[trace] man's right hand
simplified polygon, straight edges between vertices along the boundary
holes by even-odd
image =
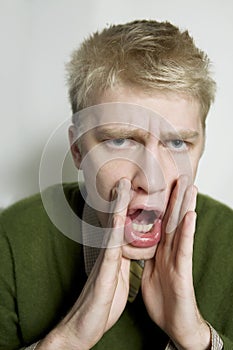
[[[118,198],[114,201],[115,205],[111,219],[113,228],[109,230],[106,239],[106,248],[101,249],[99,256],[83,289],[78,299],[68,314],[46,338],[39,343],[37,349],[44,350],[56,349],[83,350],[92,348],[102,337],[106,331],[110,329],[118,320],[124,309],[127,301],[129,288],[129,278],[130,260],[126,259],[122,257],[122,244],[124,237],[124,226],[127,209],[130,199],[131,182],[126,179],[121,179],[116,190]]]

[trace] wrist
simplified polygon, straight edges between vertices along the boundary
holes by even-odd
[[[60,350],[68,349],[73,350],[79,350],[79,347],[75,346],[72,346],[69,340],[69,337],[67,337],[63,335],[56,329],[55,329],[49,333],[44,339],[39,342],[36,348],[36,350],[55,350],[53,349]]]
[[[60,325],[59,326],[53,329],[44,339],[39,342],[37,348],[36,346],[36,350],[55,350],[53,349],[60,350],[68,349],[71,350],[89,350],[90,348],[82,343],[81,342],[80,338],[72,332],[71,331],[68,327],[64,327]]]
[[[50,350],[55,349],[59,350],[64,349],[65,344],[61,342],[61,341],[58,335],[57,336],[55,331],[53,331],[50,333],[43,339],[37,344],[36,349],[37,350]]]
[[[208,324],[204,321],[203,321],[197,331],[192,333],[193,334],[188,337],[186,337],[177,341],[178,340],[173,340],[173,342],[178,350],[210,350],[211,348],[211,330]]]

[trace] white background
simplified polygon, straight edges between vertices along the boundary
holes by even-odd
[[[0,207],[4,207],[39,190],[38,179],[40,160],[44,146],[53,130],[66,119],[72,116],[67,96],[64,65],[69,59],[70,54],[88,34],[109,24],[124,22],[137,19],[147,19],[168,20],[184,29],[188,29],[195,39],[196,44],[207,52],[214,65],[214,74],[218,84],[218,89],[216,101],[209,114],[207,126],[207,141],[205,153],[201,160],[196,183],[200,191],[232,206],[233,202],[232,197],[232,159],[233,139],[232,134],[233,116],[231,111],[233,98],[232,88],[233,70],[233,0],[170,0],[120,0],[116,1],[104,0],[0,0],[0,42],[1,48],[0,61],[0,91],[1,95],[0,114],[1,121],[0,126]],[[68,139],[65,134],[64,139],[57,143],[51,158],[51,164],[62,149],[67,146]],[[76,178],[74,168],[70,160],[63,178],[68,181]]]

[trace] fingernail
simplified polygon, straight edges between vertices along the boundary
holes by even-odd
[[[120,189],[127,188],[127,186],[130,190],[131,186],[131,183],[129,179],[125,178],[121,178],[118,183],[118,184],[117,188]]]
[[[117,185],[117,189],[122,189],[123,187],[123,179],[120,179]]]
[[[177,224],[174,223],[169,220],[166,226],[165,231],[166,234],[170,234],[174,232],[177,227]]]

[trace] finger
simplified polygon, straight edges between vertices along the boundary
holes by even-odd
[[[165,231],[167,233],[173,233],[178,225],[179,223],[180,213],[183,200],[185,192],[187,188],[188,181],[188,177],[184,175],[181,175],[177,182],[177,185],[174,190],[171,197],[171,202],[169,206],[170,215],[169,216]]]
[[[114,213],[119,213],[117,214],[121,215],[125,216],[127,211],[128,206],[130,201],[131,183],[127,178],[123,178],[119,180],[118,185],[116,188],[117,198],[116,200]]]
[[[116,189],[117,197],[115,201],[115,205],[114,209],[115,213],[113,214],[112,223],[113,227],[109,227],[106,231],[102,247],[104,248],[99,256],[97,263],[98,275],[98,281],[102,281],[105,285],[105,289],[109,289],[109,294],[108,298],[111,300],[118,282],[119,271],[121,267],[122,263],[122,252],[121,247],[123,243],[124,233],[124,227],[128,205],[130,200],[130,196],[131,182],[125,178],[120,180]],[[127,268],[129,271],[129,262]]]
[[[188,276],[188,272],[191,279],[192,273],[192,265],[193,247],[194,237],[196,222],[196,214],[194,211],[190,211],[188,212],[187,212],[183,220],[179,239],[179,243],[177,247],[176,256],[176,265],[178,270],[180,274],[184,276]]]
[[[196,186],[192,185],[190,185],[186,190],[184,196],[183,203],[182,201],[182,206],[180,212],[179,222],[181,222],[188,211],[195,211],[196,206],[197,188]]]
[[[189,210],[187,211],[195,211],[196,209],[197,196],[198,192],[198,188],[194,185],[192,187],[192,194],[190,200],[189,206]]]
[[[124,233],[124,228],[126,217],[128,207],[130,200],[131,182],[125,178],[121,178],[115,190],[115,194],[118,194],[114,202],[113,213],[111,216],[109,228],[106,231],[104,242],[104,247],[114,247],[122,245],[123,241]]]
[[[145,260],[143,272],[142,279],[146,279],[145,280],[150,278],[150,277],[154,271],[155,267],[155,257],[153,257],[153,258]]]
[[[197,191],[197,187],[193,185],[190,185],[187,189],[185,193],[184,198],[181,209],[179,221],[180,222],[179,227],[174,237],[173,246],[173,250],[175,253],[176,255],[176,251],[179,243],[180,237],[180,227],[182,227],[182,221],[188,211],[195,211],[196,205]]]

